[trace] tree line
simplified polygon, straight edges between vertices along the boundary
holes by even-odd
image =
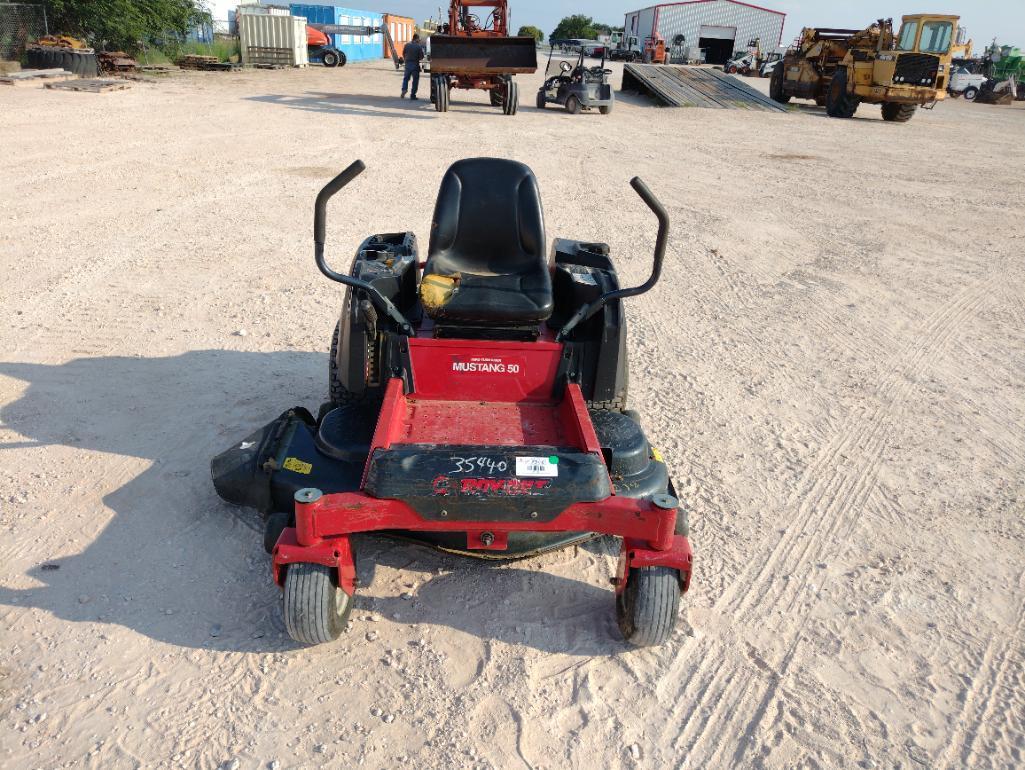
[[[549,40],[564,39],[575,39],[594,40],[600,35],[607,35],[617,31],[622,32],[623,26],[613,26],[594,21],[592,17],[581,14],[574,14],[563,18],[549,36]],[[523,36],[531,36],[540,42],[544,40],[544,34],[540,29],[534,26],[527,25],[520,28],[517,34]]]

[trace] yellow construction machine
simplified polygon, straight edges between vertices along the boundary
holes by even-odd
[[[832,117],[851,118],[861,103],[881,104],[883,120],[905,122],[911,118],[918,106],[931,106],[945,98],[953,51],[962,46],[958,34],[958,15],[917,14],[903,17],[899,32],[894,35],[892,19],[881,19],[863,30],[806,28],[773,72],[769,95],[778,102],[787,103],[792,97],[814,99]]]

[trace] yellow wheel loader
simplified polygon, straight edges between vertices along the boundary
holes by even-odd
[[[919,105],[930,107],[945,98],[951,63],[951,52],[958,44],[958,16],[930,14],[904,16],[898,34],[894,35],[892,19],[881,19],[863,30],[804,28],[798,42],[786,53],[781,64],[774,69],[770,86],[770,96],[779,103],[786,103],[793,97],[815,100],[832,117],[851,118],[861,103],[881,104],[883,120],[902,122],[909,120]]]

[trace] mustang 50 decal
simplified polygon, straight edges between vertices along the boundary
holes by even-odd
[[[521,364],[517,362],[509,362],[500,358],[475,356],[465,359],[461,356],[452,356],[452,372],[481,373],[518,374],[521,370]]]
[[[544,490],[551,486],[551,479],[488,478],[484,477],[462,477],[454,479],[440,474],[432,482],[433,495],[438,496],[448,496],[453,494],[515,496],[525,496],[543,494]]]

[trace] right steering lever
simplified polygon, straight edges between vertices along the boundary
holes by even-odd
[[[636,287],[616,290],[604,293],[599,298],[588,304],[581,307],[567,322],[557,334],[556,341],[563,341],[575,327],[589,318],[610,301],[643,294],[651,289],[660,278],[669,230],[669,217],[665,208],[640,177],[634,177],[630,182],[631,186],[656,216],[659,223],[655,247],[653,268],[650,276],[644,283]]]

